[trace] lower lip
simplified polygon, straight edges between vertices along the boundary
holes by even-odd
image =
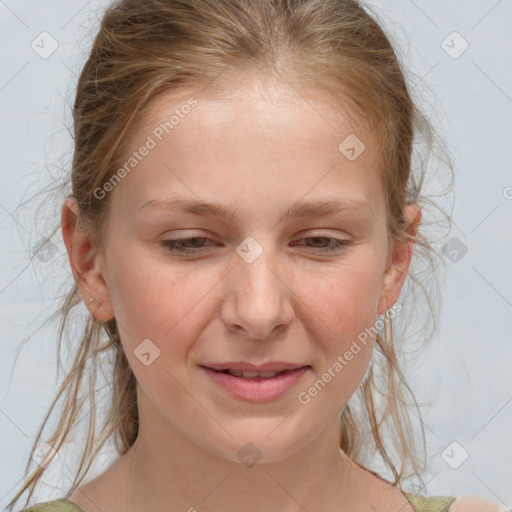
[[[219,372],[203,366],[201,368],[219,385],[236,398],[252,402],[265,402],[275,400],[283,395],[297,384],[303,375],[308,371],[310,367],[302,367],[295,370],[288,371],[282,374],[272,378],[252,378],[236,377],[226,373]]]

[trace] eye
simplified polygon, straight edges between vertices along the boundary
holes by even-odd
[[[200,247],[193,243],[198,241],[201,243],[210,239],[206,237],[190,237],[192,238],[174,239],[168,239],[162,241],[162,245],[167,248],[171,252],[179,254],[190,254],[198,251],[195,249],[202,249],[201,245]]]
[[[299,240],[300,241],[305,240],[322,241],[328,241],[328,245],[321,247],[313,247],[314,249],[318,249],[318,252],[323,253],[332,253],[341,252],[345,250],[355,242],[349,240],[345,240],[336,238],[321,236],[315,236],[313,237],[306,237]]]
[[[204,242],[213,240],[207,237],[192,237],[190,238],[162,240],[162,245],[175,254],[181,254],[190,255],[197,252],[201,249],[205,248]],[[354,243],[353,241],[321,236],[316,236],[314,237],[306,237],[298,240],[301,241],[306,241],[308,240],[316,242],[313,246],[307,246],[316,250],[320,253],[332,253],[341,252],[345,250]],[[327,245],[320,247],[316,244],[320,241],[327,241]],[[291,245],[297,245],[295,242]]]

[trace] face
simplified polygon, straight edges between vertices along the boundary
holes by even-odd
[[[356,159],[349,159],[338,147],[356,128],[322,103],[277,86],[264,93],[248,86],[227,92],[222,98],[164,93],[151,105],[125,149],[126,175],[107,192],[104,200],[110,201],[105,253],[96,257],[94,267],[84,274],[84,301],[93,295],[103,307],[90,310],[99,318],[109,310],[117,319],[124,349],[140,386],[140,406],[152,420],[211,452],[238,462],[240,448],[252,441],[266,462],[281,459],[315,439],[328,426],[338,421],[339,412],[359,385],[367,369],[374,345],[373,331],[362,343],[361,337],[396,300],[409,264],[410,245],[388,258],[385,196],[378,172],[375,143],[366,133],[355,132],[367,147]],[[238,368],[241,362],[256,366],[276,363],[274,370],[289,368],[283,375],[272,377],[231,376],[208,368]],[[317,202],[324,210],[307,208]],[[215,203],[216,209],[196,203]]]

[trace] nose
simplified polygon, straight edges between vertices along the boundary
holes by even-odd
[[[266,248],[254,261],[248,262],[237,254],[234,255],[234,267],[225,278],[226,298],[222,306],[221,317],[227,329],[245,338],[256,340],[266,340],[282,331],[289,326],[295,317],[294,306],[295,298],[292,284],[283,265],[278,262],[278,258]]]

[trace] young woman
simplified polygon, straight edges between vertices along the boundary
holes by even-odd
[[[422,230],[421,183],[413,173],[413,141],[416,134],[432,135],[430,126],[411,99],[404,73],[389,40],[370,12],[354,0],[121,0],[108,9],[79,80],[74,108],[75,144],[70,193],[62,207],[62,233],[75,283],[62,309],[64,322],[73,306],[83,300],[90,313],[76,358],[63,388],[68,400],[45,457],[51,458],[69,436],[79,409],[76,391],[90,364],[96,372],[99,354],[109,349],[116,355],[109,373],[113,389],[107,424],[99,436],[92,431],[83,459],[90,463],[105,440],[114,437],[120,457],[98,477],[82,485],[75,481],[65,498],[23,509],[27,511],[124,512],[153,511],[351,511],[499,511],[497,504],[465,498],[426,496],[401,489],[408,465],[420,477],[404,400],[405,385],[390,322],[411,299],[399,298],[417,248],[435,254]],[[392,483],[370,469],[372,458],[380,456],[396,477]],[[9,506],[29,487],[33,489],[48,464],[42,463]],[[397,443],[390,443],[382,424],[390,421]]]

